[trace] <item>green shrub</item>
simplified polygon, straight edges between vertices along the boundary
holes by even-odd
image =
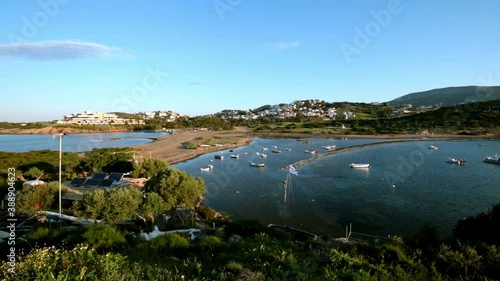
[[[225,265],[225,269],[231,272],[238,272],[242,271],[244,267],[239,263],[234,261],[230,261]]]
[[[116,249],[120,247],[125,245],[126,241],[125,236],[119,231],[115,228],[110,226],[97,224],[87,226],[87,231],[83,235],[87,243],[95,249],[110,250]]]
[[[128,262],[126,257],[119,254],[112,253],[100,254],[92,249],[85,245],[79,245],[71,250],[61,250],[54,247],[47,247],[35,249],[25,256],[22,256],[16,264],[14,275],[9,272],[10,265],[6,263],[0,264],[0,276],[3,276],[5,281],[24,280],[108,280],[112,281],[131,280],[181,280],[182,276],[177,276],[165,268],[138,263],[132,263]]]
[[[199,244],[201,248],[210,250],[220,246],[222,244],[220,238],[216,236],[208,236],[201,240]]]
[[[187,248],[189,247],[189,243],[188,239],[176,233],[170,233],[168,234],[161,235],[153,239],[149,242],[150,248],[155,249],[159,252],[168,252],[177,254],[184,253]]]

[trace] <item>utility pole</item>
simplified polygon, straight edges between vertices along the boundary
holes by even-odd
[[[54,138],[57,136],[59,136],[59,218],[61,221],[62,215],[62,138],[64,135],[64,133],[60,133],[52,136]]]

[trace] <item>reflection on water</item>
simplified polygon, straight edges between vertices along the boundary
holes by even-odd
[[[500,141],[454,141],[432,141],[396,143],[364,148],[318,158],[314,161],[297,169],[299,175],[293,178],[293,190],[286,213],[289,224],[320,234],[343,235],[347,224],[353,223],[354,231],[379,235],[410,234],[423,224],[429,222],[434,223],[443,234],[449,234],[457,220],[486,210],[500,201],[500,165],[484,163],[482,157],[500,152]],[[283,211],[283,189],[282,180],[286,178],[285,166],[314,156],[304,151],[318,149],[323,145],[335,144],[338,148],[381,141],[379,140],[350,140],[308,139],[299,141],[287,139],[255,139],[251,145],[238,148],[232,153],[226,151],[227,158],[210,162],[215,154],[208,154],[173,166],[205,179],[208,190],[206,204],[211,207],[229,212],[236,218],[256,218],[264,223],[281,223]],[[257,155],[265,146],[270,148],[274,145],[283,150],[281,154],[268,153],[265,159]],[[466,158],[467,164],[462,166],[446,162],[449,157]],[[351,169],[349,163],[371,163],[370,169]],[[249,161],[266,163],[266,167],[260,169],[249,167]],[[212,172],[200,172],[199,168],[209,164],[215,165]],[[231,159],[228,155],[240,153],[240,159]],[[429,150],[430,143],[439,146],[439,150]]]

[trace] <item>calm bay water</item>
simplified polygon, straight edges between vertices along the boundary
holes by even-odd
[[[160,136],[168,135],[168,133],[162,132],[123,132],[121,133],[105,133],[83,134],[68,134],[63,136],[62,147],[63,151],[68,152],[80,152],[89,151],[94,148],[117,147],[126,147],[151,142],[153,138]],[[54,137],[51,135],[46,135],[36,134],[34,135],[0,135],[0,151],[19,152],[25,152],[35,150],[59,150],[59,136]]]
[[[385,144],[322,157],[308,164],[297,168],[299,175],[293,177],[285,216],[288,224],[320,234],[343,235],[347,224],[352,223],[354,231],[378,235],[408,235],[413,233],[424,223],[434,223],[442,234],[450,234],[457,220],[485,211],[500,202],[500,166],[482,162],[484,156],[500,153],[500,141],[472,140],[455,141],[447,140],[428,140],[424,141]],[[205,180],[208,190],[206,204],[211,207],[228,212],[236,219],[257,219],[264,223],[281,223],[284,210],[283,198],[284,190],[282,182],[287,177],[287,171],[281,169],[294,162],[312,157],[303,150],[310,149],[322,150],[320,146],[334,144],[337,148],[381,141],[377,140],[349,140],[315,139],[296,140],[286,139],[255,139],[251,145],[237,149],[233,152],[223,151],[224,160],[211,160],[217,153],[212,153],[173,166],[194,175],[200,176]],[[466,165],[462,166],[445,162],[450,157],[467,159]],[[371,163],[371,169],[351,169],[349,163]],[[267,164],[265,168],[249,167],[249,161]],[[198,169],[211,164],[215,167],[211,172],[203,172]],[[282,150],[281,154],[270,153],[272,144]],[[255,152],[263,152],[268,155],[266,159],[259,157]],[[231,159],[230,154],[240,154],[240,159]],[[438,146],[438,150],[429,149],[430,144]],[[269,147],[269,151],[262,151],[262,147]]]
[[[336,144],[337,149],[356,145],[392,141],[375,139],[312,139],[255,139],[250,145],[238,148],[231,152],[227,151],[211,153],[172,166],[204,179],[207,187],[206,205],[230,213],[234,219],[257,219],[264,223],[282,223],[283,213],[288,224],[319,234],[343,235],[347,224],[352,223],[354,231],[378,235],[406,235],[414,233],[422,224],[430,222],[436,225],[442,234],[449,234],[457,220],[486,210],[500,202],[500,165],[485,163],[481,160],[486,156],[500,153],[500,141],[476,140],[430,140],[383,144],[321,157],[310,163],[296,168],[300,175],[292,177],[292,186],[289,190],[288,205],[285,211],[283,201],[284,190],[282,182],[289,172],[282,169],[288,165],[314,156],[303,151],[316,149],[325,153],[321,146]],[[63,151],[79,152],[104,147],[125,147],[150,142],[152,138],[164,135],[168,133],[129,132],[105,134],[70,134],[63,137]],[[44,149],[59,150],[58,138],[52,139],[52,135],[0,135],[0,150],[18,152]],[[371,169],[350,169],[349,163],[371,163]],[[462,166],[445,162],[450,157],[467,159],[466,165]],[[249,167],[249,161],[266,164],[265,168]],[[199,169],[210,165],[215,166],[211,172],[203,172]],[[270,153],[273,145],[283,151],[279,154]],[[225,155],[224,160],[213,160],[215,155]],[[231,159],[230,154],[240,154],[240,159]],[[429,150],[430,145],[437,145],[439,150]],[[257,153],[267,153],[267,158],[261,158]],[[262,147],[270,148],[263,152]]]

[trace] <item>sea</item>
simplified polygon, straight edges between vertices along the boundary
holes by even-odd
[[[63,136],[62,143],[62,151],[67,152],[84,152],[89,151],[95,148],[118,147],[124,147],[137,145],[152,142],[156,137],[170,135],[166,132],[156,132],[142,131],[140,132],[101,133],[81,134],[67,134]],[[59,151],[59,136],[40,134],[24,135],[4,134],[0,136],[0,151],[17,152],[23,152],[35,150],[52,150]]]
[[[233,149],[206,154],[172,166],[204,179],[207,190],[205,205],[230,214],[232,219],[255,219],[265,224],[274,223],[283,223],[321,235],[344,236],[346,226],[351,225],[354,232],[384,237],[391,235],[412,235],[424,225],[433,224],[442,236],[450,235],[458,220],[486,211],[500,202],[500,165],[483,162],[485,156],[500,154],[500,141],[480,139],[422,139],[418,140],[307,138],[298,139],[280,138],[254,138],[251,144]],[[154,138],[168,133],[137,132],[133,133],[95,134],[76,134],[63,136],[63,151],[88,151],[96,147],[123,147],[149,142]],[[58,150],[59,141],[48,135],[0,135],[0,150],[16,152],[47,149]],[[339,149],[367,144],[376,144],[321,157],[326,151],[323,146],[334,145]],[[366,163],[372,166],[368,169],[357,169],[349,167],[350,163]],[[289,176],[289,165],[295,165],[298,175],[290,175],[286,189],[283,181]],[[465,165],[447,163],[447,158],[462,158],[466,160]],[[266,164],[263,168],[251,167],[250,162]],[[214,166],[211,171],[200,171],[209,165]],[[306,153],[305,150],[319,150],[317,154]],[[224,156],[222,160],[214,159],[216,155]],[[272,153],[273,148],[282,153]],[[430,149],[431,144],[439,149]],[[230,155],[240,155],[231,159]],[[260,157],[263,152],[267,158]]]
[[[482,140],[424,140],[403,142],[375,139],[312,139],[256,139],[248,146],[237,148],[233,152],[227,151],[208,154],[173,166],[205,180],[207,191],[206,205],[229,213],[233,219],[255,219],[265,223],[283,223],[318,234],[340,236],[345,235],[346,226],[351,225],[354,232],[384,237],[391,235],[410,236],[425,225],[434,225],[442,236],[450,235],[457,220],[486,211],[500,202],[500,165],[482,162],[485,156],[500,153],[500,141]],[[323,154],[322,146],[336,145],[336,149],[370,143],[382,143],[377,145],[326,156],[309,155],[305,150],[317,150]],[[288,165],[313,157],[317,159],[297,168],[298,175],[290,178],[290,186],[286,188],[287,198],[285,205],[283,181],[287,179]],[[367,163],[372,166],[368,169],[350,169],[350,163]],[[447,158],[465,158],[465,165],[448,163]],[[250,167],[251,162],[267,164],[264,168]],[[213,169],[208,172],[199,169],[213,164]],[[214,160],[214,155],[224,155],[223,160]],[[273,146],[282,153],[271,153]],[[264,153],[268,156],[264,159],[256,153]],[[229,156],[239,154],[238,160]],[[429,149],[432,144],[439,149]]]

